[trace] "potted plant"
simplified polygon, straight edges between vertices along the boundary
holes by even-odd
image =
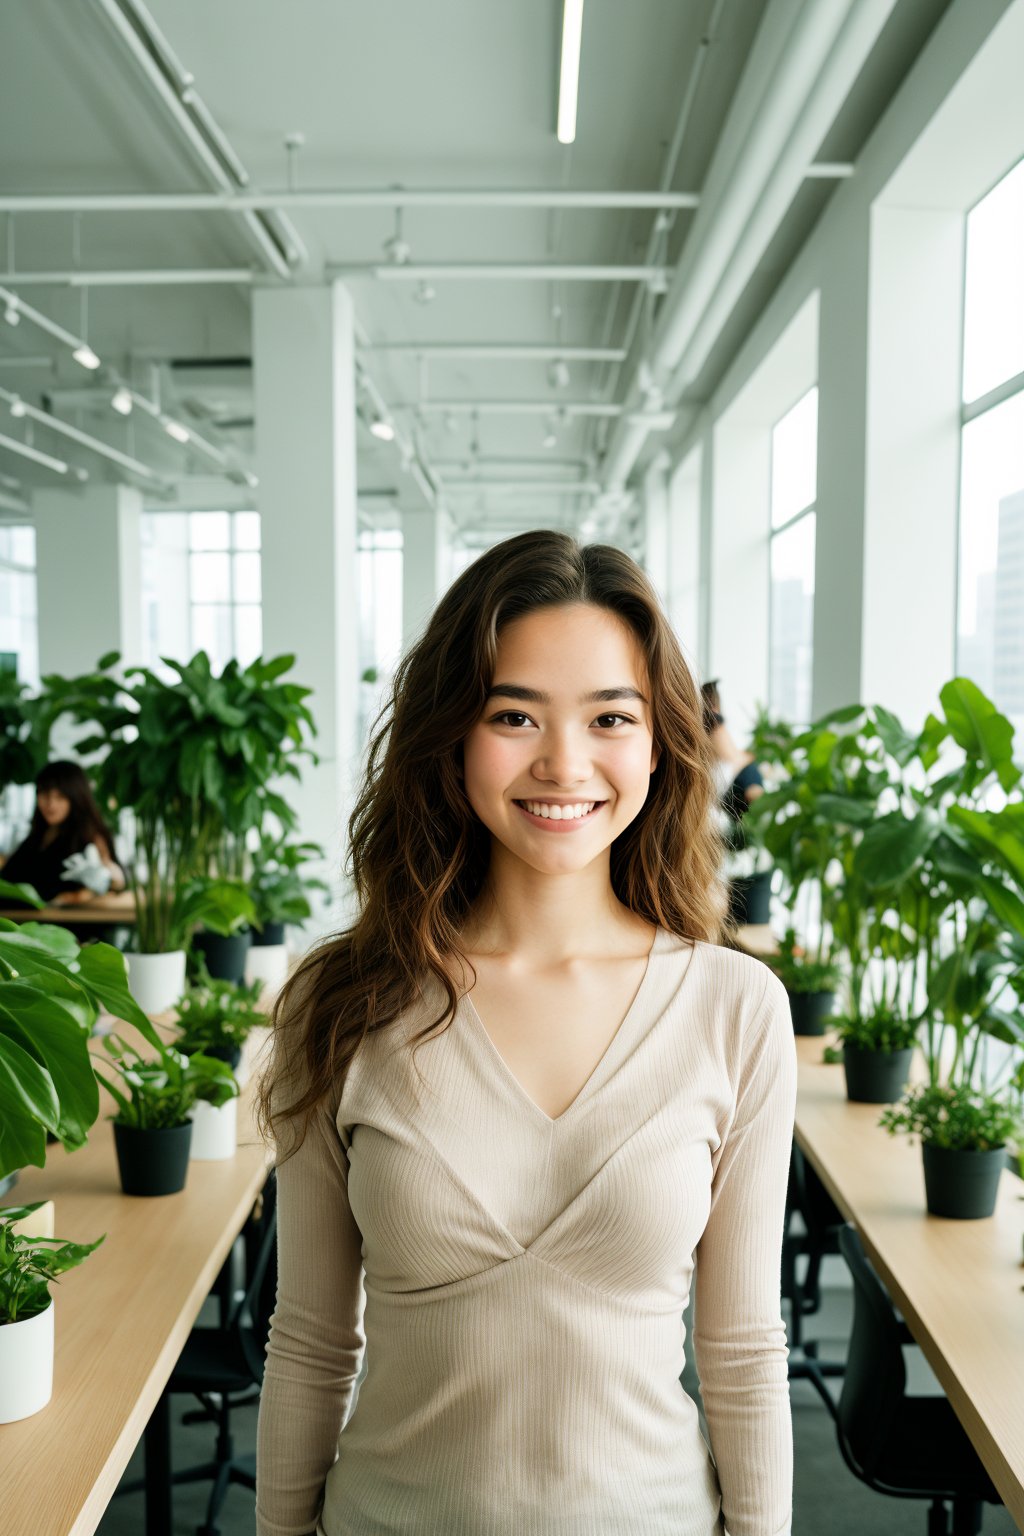
[[[238,1094],[238,1086],[228,1064],[198,1053],[190,1057],[172,1047],[164,1045],[155,1059],[146,1059],[116,1034],[101,1041],[120,1080],[120,1087],[96,1068],[96,1074],[118,1106],[112,1117],[116,1150],[123,1192],[128,1195],[159,1196],[181,1191],[186,1181],[192,1133],[190,1112],[199,1099],[219,1106]]]
[[[965,1078],[959,1082],[929,1083],[912,1088],[901,1102],[884,1111],[879,1123],[892,1134],[903,1133],[919,1136],[922,1147],[927,1209],[932,1215],[956,1219],[988,1218],[994,1211],[1000,1175],[1006,1160],[1006,1143],[1019,1127],[1018,1112],[1000,1094],[978,1088]],[[1017,1089],[1024,1085],[1024,1067],[1017,1069]]]
[[[179,891],[175,909],[177,920],[195,955],[200,958],[209,975],[234,982],[241,982],[251,941],[251,924],[257,911],[251,893],[242,882],[199,875],[189,879]]]
[[[848,1099],[854,1102],[890,1104],[901,1097],[906,1086],[917,1037],[918,1020],[908,1018],[883,1003],[854,1017],[836,1016],[831,1021],[840,1041]]]
[[[276,987],[284,983],[287,973],[286,925],[301,923],[311,916],[311,905],[307,893],[315,890],[328,891],[326,882],[303,872],[303,866],[324,858],[322,846],[312,842],[289,842],[283,837],[274,837],[263,831],[252,857],[252,871],[249,888],[256,910],[251,949],[247,958],[245,975],[248,980],[258,979]]]
[[[295,659],[288,655],[242,667],[231,661],[219,677],[213,674],[208,657],[201,650],[187,664],[163,659],[176,678],[170,683],[146,667],[128,668],[122,680],[115,675],[116,652],[102,658],[95,673],[75,679],[46,678],[52,710],[96,727],[95,734],[79,743],[79,752],[102,754],[94,770],[102,796],[132,817],[137,855],[132,870],[137,906],[136,953],[129,962],[133,988],[149,1013],[170,1007],[183,990],[188,927],[182,915],[182,891],[196,878],[239,884],[245,877],[245,840],[271,813],[289,829],[295,816],[273,786],[286,776],[300,777],[300,761],[312,753],[307,739],[315,729],[305,701],[310,690],[281,680]]]
[[[54,1306],[48,1287],[63,1273],[81,1263],[105,1240],[103,1236],[87,1246],[53,1238],[21,1236],[15,1226],[41,1207],[41,1202],[0,1210],[0,1424],[23,1420],[44,1408],[52,1396],[54,1352]]]
[[[24,1166],[45,1166],[48,1135],[71,1151],[83,1145],[99,1113],[99,1095],[87,1044],[102,1008],[135,1028],[158,1051],[162,1043],[129,991],[123,955],[111,946],[95,942],[81,949],[68,930],[51,924],[0,922],[0,1158],[0,1182]]]
[[[837,965],[826,957],[808,955],[798,946],[795,929],[789,927],[779,945],[777,954],[772,956],[769,963],[785,986],[789,996],[794,1033],[798,1035],[820,1035],[824,1033],[828,1016],[832,1010],[840,977]]]
[[[267,1017],[258,1004],[263,984],[242,985],[211,978],[207,974],[198,985],[190,987],[178,1005],[178,1022],[181,1032],[175,1042],[176,1048],[189,1057],[199,1054],[228,1063],[240,1087],[243,1081],[241,1066],[243,1046],[253,1030],[266,1025]],[[190,1156],[192,1160],[210,1160],[233,1156],[237,1143],[237,1099],[233,1097],[218,1106],[200,1099],[192,1109],[193,1131]]]

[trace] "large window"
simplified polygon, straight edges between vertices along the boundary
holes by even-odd
[[[770,653],[769,708],[773,715],[801,725],[810,721],[813,631],[817,422],[818,391],[814,386],[777,423],[772,432],[771,475],[770,592]]]
[[[203,648],[217,672],[233,657],[245,666],[262,652],[260,517],[255,511],[203,512],[147,514],[143,521],[143,597],[144,647],[146,663],[157,668],[162,655],[179,660]]]
[[[369,729],[384,700],[391,677],[402,653],[403,597],[403,538],[400,529],[362,529],[358,535],[357,554],[357,578],[359,594],[359,652],[360,688],[358,717],[360,742],[365,747]]]
[[[10,525],[0,527],[0,671],[10,672],[35,689],[39,683],[35,530],[32,526]]]
[[[1024,164],[1022,160],[968,213],[966,233],[962,438],[958,591],[957,669],[977,682],[1024,734]]]

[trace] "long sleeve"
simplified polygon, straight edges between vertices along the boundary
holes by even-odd
[[[347,1190],[348,1163],[339,1135],[327,1109],[322,1108],[313,1117],[301,1148],[278,1168],[278,1286],[259,1413],[257,1457],[257,1536],[304,1536],[314,1530],[323,1499],[325,1478],[336,1457],[338,1437],[350,1405],[364,1343],[362,1316],[361,1236],[350,1209]]]
[[[727,1536],[788,1536],[792,1517],[792,1435],[787,1366],[788,1352],[780,1305],[781,1249],[796,1092],[796,1058],[787,996],[779,980],[768,972],[764,998],[752,1022],[740,1065],[735,1112],[726,1130],[713,1177],[710,1216],[696,1251],[694,1351],[707,1423],[722,1494],[722,1508]]]

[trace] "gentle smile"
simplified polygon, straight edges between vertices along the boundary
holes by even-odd
[[[518,808],[535,824],[544,826],[553,830],[568,830],[593,818],[606,802],[600,801],[556,802],[532,800],[514,800]]]

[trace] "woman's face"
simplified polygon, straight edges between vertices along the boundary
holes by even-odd
[[[71,800],[59,790],[53,787],[37,791],[37,807],[43,818],[49,826],[57,826],[64,822],[70,814],[71,808]]]
[[[649,684],[642,652],[630,628],[611,611],[585,603],[539,609],[507,625],[499,638],[493,682],[485,708],[464,742],[464,782],[470,805],[491,833],[508,851],[538,871],[564,872],[582,868],[607,851],[645,804],[658,755],[652,733]]]

